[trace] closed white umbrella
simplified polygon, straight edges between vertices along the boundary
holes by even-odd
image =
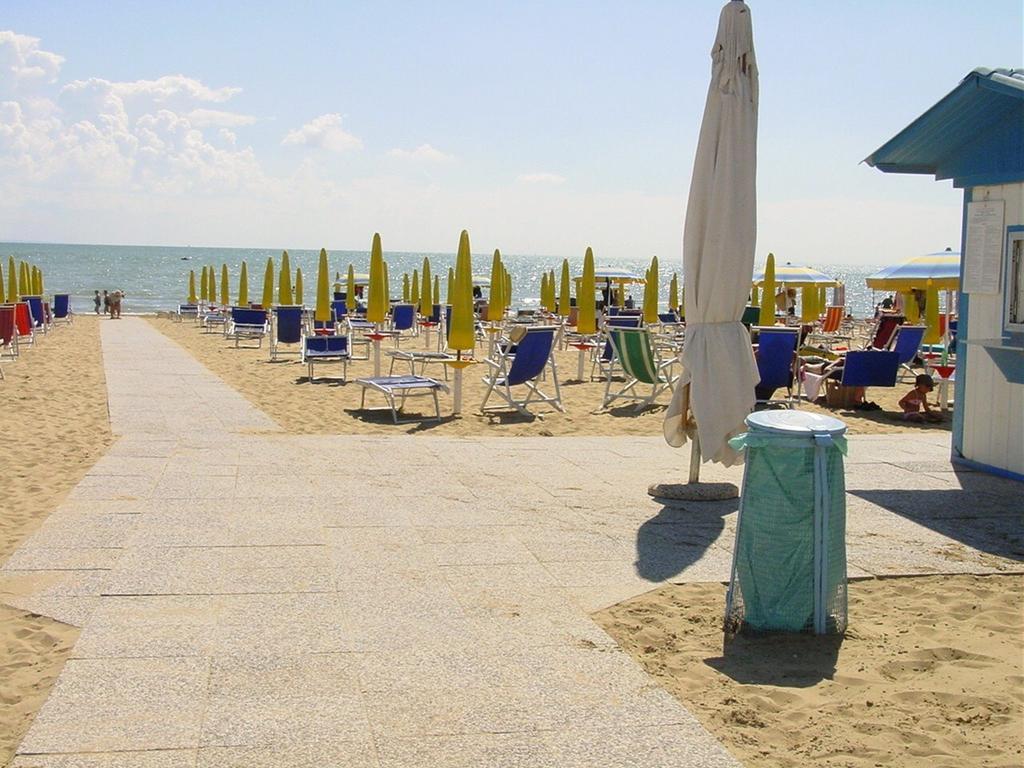
[[[750,10],[742,0],[731,0],[722,10],[712,54],[712,75],[696,152],[685,223],[683,249],[687,336],[681,359],[684,370],[664,423],[665,440],[676,447],[695,437],[694,453],[727,466],[743,459],[728,444],[728,439],[744,430],[744,418],[754,409],[754,388],[759,379],[747,329],[740,322],[751,286],[737,276],[752,274],[756,231],[756,153],[758,86]],[[700,463],[691,460],[690,483],[696,482]]]

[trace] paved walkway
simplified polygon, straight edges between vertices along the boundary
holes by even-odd
[[[71,659],[21,746],[15,766],[154,768],[185,766],[645,766],[732,766],[736,763],[675,699],[663,691],[590,620],[587,613],[670,581],[727,580],[736,502],[672,510],[647,498],[648,483],[679,479],[687,457],[656,438],[482,438],[290,436],[142,319],[102,325],[112,427],[119,440],[0,573],[0,599],[84,627]],[[947,436],[855,438],[847,466],[850,575],[1018,570],[1023,554],[1012,512],[1020,487],[982,475],[951,471]]]

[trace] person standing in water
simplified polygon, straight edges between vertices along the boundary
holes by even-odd
[[[109,294],[107,290],[104,290],[102,300],[103,300],[104,314],[111,315],[111,299]]]
[[[99,290],[95,290],[94,301],[95,314],[98,315],[100,314],[100,309],[102,301]]]

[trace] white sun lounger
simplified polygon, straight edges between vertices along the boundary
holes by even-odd
[[[434,379],[421,376],[384,376],[371,378],[358,379],[354,382],[363,388],[359,410],[390,410],[395,424],[412,421],[419,421],[419,419],[407,419],[399,420],[398,413],[404,406],[407,398],[418,397],[433,397],[436,422],[441,420],[438,391],[448,392],[448,386]],[[383,394],[388,404],[387,409],[365,409],[365,396],[368,388]],[[396,405],[396,396],[399,401]]]

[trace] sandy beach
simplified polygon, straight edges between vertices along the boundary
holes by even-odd
[[[0,561],[5,561],[23,539],[32,533],[58,505],[112,443],[107,415],[107,398],[99,338],[99,320],[89,316],[77,318],[72,326],[59,325],[33,347],[24,348],[17,362],[2,361],[6,380],[0,383],[0,393],[3,397],[4,440],[0,441],[0,497]],[[63,666],[80,630],[75,627],[0,603],[0,765],[6,763]]]
[[[898,577],[851,583],[851,630],[842,642],[817,643],[808,637],[735,641],[723,657],[720,617],[724,589],[720,582],[664,586],[599,612],[592,617],[739,759],[750,766],[800,766],[813,761],[832,766],[1017,765],[1021,754],[1022,683],[1022,576],[957,576]],[[34,432],[41,438],[16,446],[8,440],[0,460],[13,470],[0,477],[5,503],[0,551],[6,556],[45,518],[112,443],[98,333],[101,321],[86,316],[70,328],[60,328],[14,364],[6,364],[5,394],[20,405],[6,416],[14,434]],[[266,350],[234,350],[218,335],[203,335],[193,326],[152,318],[151,323],[292,434],[399,434],[411,427],[352,412],[359,400],[355,385],[307,384],[298,362],[268,363]],[[77,628],[1,605],[0,649],[4,654],[0,680],[0,765],[11,756],[75,644]],[[569,415],[551,414],[537,420],[490,418],[475,414],[416,432],[424,436],[621,435],[659,434],[663,407],[639,413],[592,413],[604,385],[597,382],[564,387]],[[840,414],[857,434],[916,429],[856,412]],[[574,352],[559,355],[563,369],[575,370]],[[480,386],[473,380],[466,402],[479,402]],[[350,376],[367,375],[369,362],[350,367]],[[484,550],[501,542],[473,541]],[[39,467],[48,467],[47,482],[40,482]]]
[[[355,361],[349,365],[349,384],[322,380],[310,384],[296,356],[270,363],[266,340],[262,349],[237,349],[218,333],[207,334],[191,322],[178,323],[165,319],[152,319],[154,326],[183,347],[291,434],[394,434],[402,432],[457,436],[660,435],[669,393],[661,394],[656,404],[637,411],[632,403],[618,401],[606,410],[600,409],[605,387],[604,381],[578,381],[578,352],[572,349],[555,353],[565,414],[546,406],[538,406],[532,419],[510,410],[499,414],[482,415],[478,410],[486,389],[481,380],[483,365],[468,367],[464,380],[464,412],[462,418],[395,426],[387,413],[358,411],[362,389],[350,381],[373,375],[372,361]],[[913,387],[910,383],[892,389],[872,388],[867,397],[881,405],[881,411],[832,410],[805,401],[800,407],[836,416],[848,424],[850,434],[878,434],[950,429],[949,419],[939,424],[907,424],[896,419],[898,399]],[[402,349],[424,350],[424,338],[402,341]],[[442,395],[442,416],[451,417],[451,397]],[[426,374],[443,380],[442,366],[431,366]],[[391,358],[382,359],[382,373],[387,374]],[[367,406],[383,405],[367,395]],[[477,346],[477,357],[485,356],[486,348]],[[585,363],[585,376],[590,376],[590,360]],[[407,373],[409,369],[396,366],[396,373]],[[487,407],[499,403],[493,396]],[[382,349],[394,348],[387,341]],[[327,365],[320,369],[327,376]]]
[[[720,584],[689,584],[664,587],[597,613],[593,618],[674,695],[748,767],[833,766],[837,768],[960,766],[1019,766],[1024,756],[1024,683],[1021,648],[1024,637],[1024,577],[956,575],[863,580],[850,583],[850,629],[841,642],[806,636],[737,637],[724,651],[721,618],[725,587]]]

